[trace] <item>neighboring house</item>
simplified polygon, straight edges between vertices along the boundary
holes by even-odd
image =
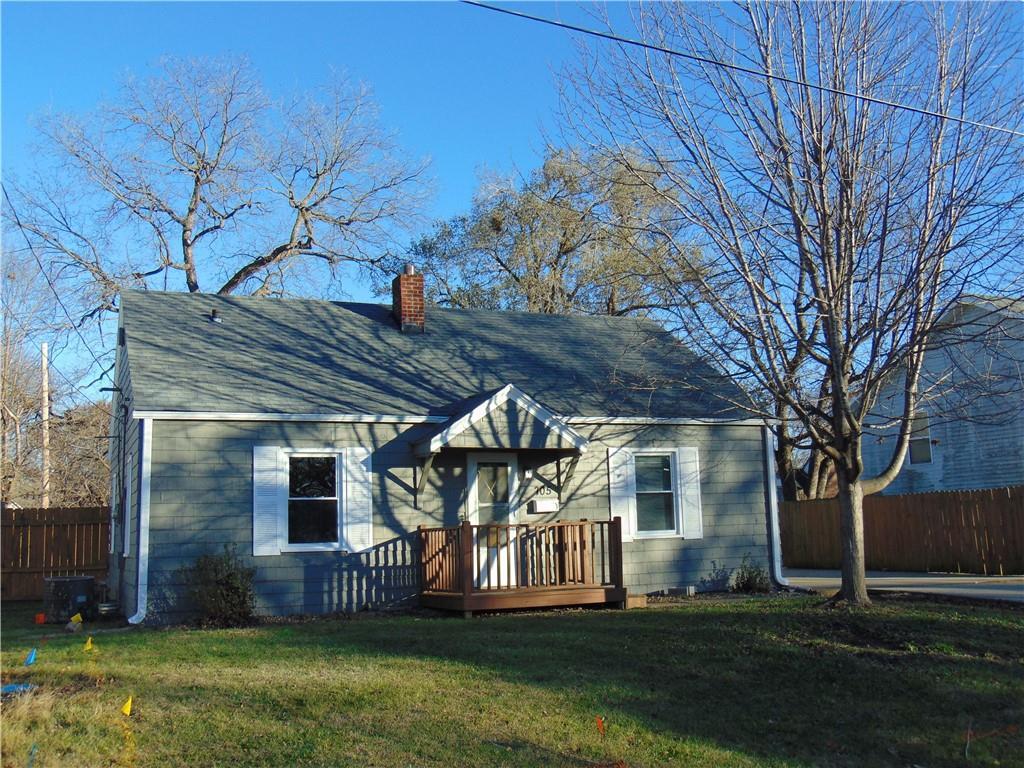
[[[977,298],[962,302],[944,320],[945,329],[936,334],[926,352],[922,378],[922,400],[914,420],[911,443],[901,471],[883,493],[891,495],[934,491],[978,489],[1024,484],[1024,300]],[[892,422],[892,415],[902,413],[903,391],[901,376],[895,376],[891,384],[883,389],[868,425],[872,433],[865,438],[863,453],[866,477],[882,472],[892,458],[898,426]]]
[[[437,569],[466,521],[500,526],[478,531],[473,590],[494,576],[511,591],[536,596],[554,552],[605,553],[561,580],[599,583],[617,572],[631,594],[711,584],[712,575],[738,566],[745,554],[766,567],[778,535],[769,429],[742,409],[743,394],[653,322],[635,319],[433,309],[424,314],[422,277],[409,269],[394,282],[394,308],[370,304],[128,291],[122,297],[116,368],[112,462],[115,531],[110,581],[131,621],[174,620],[188,612],[180,570],[199,555],[231,546],[255,570],[257,609],[270,614],[346,611],[415,599],[427,577],[444,598],[440,578],[466,558]],[[624,593],[606,586],[599,590],[550,592],[545,603],[621,601]],[[615,518],[621,518],[621,555],[610,554],[608,539],[620,536]],[[588,520],[557,531],[540,523]],[[419,557],[423,541],[433,542],[429,563]],[[511,544],[530,553],[512,555]]]

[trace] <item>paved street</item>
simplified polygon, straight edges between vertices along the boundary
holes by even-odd
[[[867,575],[869,589],[925,593],[979,599],[1005,600],[1024,603],[1024,576],[1011,576],[1007,577],[932,573],[909,573],[869,571]],[[815,590],[827,595],[840,587],[839,571],[794,569],[786,568],[783,573],[791,585]]]

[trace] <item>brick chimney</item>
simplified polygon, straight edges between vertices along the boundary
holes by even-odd
[[[395,277],[392,284],[392,294],[393,300],[392,313],[402,333],[424,333],[425,320],[424,307],[424,279],[422,275],[416,274],[414,266],[410,263],[405,265],[403,273]]]

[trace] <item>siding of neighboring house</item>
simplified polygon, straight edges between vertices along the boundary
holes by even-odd
[[[965,327],[940,338],[937,347],[926,354],[923,378],[927,392],[921,408],[929,417],[932,462],[912,464],[908,455],[897,478],[882,492],[889,495],[949,490],[968,490],[1024,484],[1024,390],[1021,377],[1024,370],[1024,321],[1012,316],[984,314],[979,309],[969,309]],[[895,446],[896,427],[891,427],[866,436],[863,454],[866,476],[872,476],[884,470]],[[900,381],[894,381],[881,392],[875,415],[868,423],[877,425],[901,409],[903,393]]]
[[[414,549],[416,526],[457,525],[465,505],[467,447],[478,444],[494,451],[512,436],[502,435],[501,419],[494,419],[485,440],[477,429],[463,437],[464,447],[444,449],[435,459],[418,510],[413,506],[417,463],[410,445],[437,431],[437,425],[168,421],[154,421],[150,506],[149,621],[178,620],[187,612],[180,569],[201,555],[233,544],[244,562],[256,568],[257,610],[273,614],[347,611],[413,599],[418,591],[418,567]],[[699,448],[704,538],[636,540],[624,544],[624,574],[629,591],[640,593],[690,585],[710,587],[713,570],[737,568],[745,554],[768,567],[763,431],[754,426],[650,426],[588,425],[576,429],[592,441],[564,490],[559,519],[608,519],[609,513],[608,447],[661,447],[694,446]],[[347,555],[323,552],[252,557],[253,445],[318,448],[364,446],[372,448],[374,547],[366,553]],[[513,429],[528,434],[531,444],[552,446],[527,419],[516,419]],[[519,454],[521,469],[552,454],[524,452]],[[523,502],[535,491],[526,486]]]

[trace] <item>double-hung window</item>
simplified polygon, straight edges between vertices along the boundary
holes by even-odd
[[[340,502],[339,464],[337,455],[313,455],[291,454],[288,459],[287,547],[313,545],[337,546],[340,540],[339,515]]]
[[[636,534],[641,535],[675,535],[678,531],[677,513],[678,507],[675,495],[676,485],[673,457],[671,453],[655,454],[640,453],[635,456],[636,510]]]
[[[911,432],[909,448],[909,458],[910,464],[930,464],[932,459],[930,428],[928,415],[924,413],[917,413],[911,423]]]
[[[362,552],[373,546],[373,530],[371,449],[364,446],[300,448],[256,444],[253,449],[253,556],[268,556],[301,552]]]
[[[701,503],[699,451],[693,446],[659,447],[622,446],[608,448],[610,514],[622,520],[623,540],[677,537],[687,539],[703,538],[703,525]]]

